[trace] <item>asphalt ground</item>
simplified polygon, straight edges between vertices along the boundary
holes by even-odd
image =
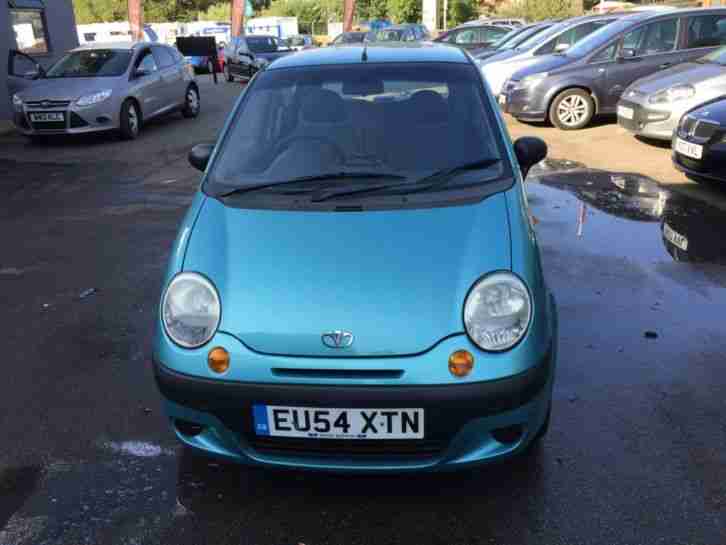
[[[266,471],[191,460],[178,446],[163,415],[149,364],[151,331],[169,248],[200,178],[184,159],[193,143],[213,140],[241,87],[237,84],[214,85],[202,77],[203,110],[196,121],[175,115],[150,124],[136,142],[121,142],[110,134],[32,145],[16,134],[0,137],[0,295],[3,363],[0,384],[0,545],[160,544],[413,544],[712,545],[726,542],[726,447],[723,311],[726,300],[726,220],[720,208],[724,194],[717,186],[699,187],[660,170],[669,152],[636,140],[605,124],[575,136],[545,127],[510,125],[511,132],[544,135],[554,158],[535,171],[527,185],[548,279],[560,309],[560,354],[551,431],[534,456],[465,473],[371,477]],[[689,241],[685,251],[669,243],[662,235],[665,224]]]

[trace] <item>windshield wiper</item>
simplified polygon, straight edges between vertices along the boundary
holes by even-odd
[[[375,172],[346,172],[342,172],[326,173],[317,175],[305,176],[282,181],[268,182],[256,184],[246,185],[227,192],[214,195],[218,197],[224,197],[277,187],[309,182],[339,179],[350,179],[365,178],[369,179],[388,178],[392,178],[405,179],[405,176],[396,174]],[[306,189],[304,193],[319,189],[320,188]]]
[[[460,173],[467,171],[486,168],[502,161],[496,157],[472,162],[457,166],[437,171],[416,181],[397,184],[382,184],[356,189],[352,189],[340,191],[332,191],[313,197],[311,202],[321,202],[335,198],[352,196],[381,191],[388,189],[400,189],[413,188],[406,193],[417,193],[432,190],[443,186]]]

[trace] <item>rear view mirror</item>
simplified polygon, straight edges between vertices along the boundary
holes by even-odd
[[[202,143],[204,144],[199,144],[193,147],[189,153],[188,158],[190,164],[195,168],[203,172],[206,168],[214,148],[214,144],[208,143]]]
[[[514,150],[522,172],[523,179],[526,178],[531,168],[538,163],[546,158],[547,154],[547,145],[542,139],[535,137],[521,137],[514,142]]]
[[[620,52],[619,58],[624,60],[631,59],[635,57],[636,57],[636,50],[632,48],[623,48]]]

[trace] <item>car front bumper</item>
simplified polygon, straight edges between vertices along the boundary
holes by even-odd
[[[659,140],[671,140],[671,139],[680,119],[682,112],[678,112],[672,111],[672,105],[669,105],[669,109],[660,109],[650,108],[640,103],[629,100],[621,100],[618,104],[618,124],[622,127],[636,135]],[[627,111],[632,111],[632,118],[622,116],[623,108]]]
[[[109,100],[96,105],[85,107],[78,107],[73,104],[54,106],[47,108],[25,105],[22,111],[15,110],[14,115],[14,124],[20,132],[28,136],[35,135],[80,134],[119,129],[119,114],[114,107],[115,101]],[[46,113],[63,114],[63,120],[50,122],[33,122],[32,114],[48,114]]]
[[[508,81],[504,86],[499,96],[499,103],[503,111],[511,115],[517,119],[536,122],[545,121],[547,117],[547,106],[545,94],[538,93],[534,90],[516,88],[515,83]]]
[[[674,150],[672,156],[674,166],[680,171],[692,178],[710,180],[720,182],[726,182],[726,143],[718,143],[710,145],[704,144],[703,158],[699,160],[688,157]]]
[[[525,371],[509,377],[490,381],[430,385],[312,384],[288,383],[250,383],[193,376],[175,371],[155,360],[153,365],[156,381],[165,402],[166,410],[178,439],[189,446],[215,456],[246,464],[331,471],[390,472],[457,469],[490,462],[515,455],[527,448],[545,422],[550,406],[557,345],[554,339],[537,363]],[[254,404],[333,408],[423,408],[425,412],[425,432],[423,440],[368,440],[294,439],[255,436],[251,410]],[[504,429],[515,430],[514,437],[502,443],[494,437]]]

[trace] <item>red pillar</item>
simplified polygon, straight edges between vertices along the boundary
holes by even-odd
[[[232,0],[231,17],[231,36],[234,37],[239,36],[244,34],[244,17],[246,4],[246,0]]]
[[[355,0],[344,0],[343,23],[343,31],[347,32],[351,31],[353,23],[353,19],[355,10]]]
[[[133,40],[140,41],[144,39],[143,30],[143,9],[141,0],[128,0],[128,19],[130,24]]]

